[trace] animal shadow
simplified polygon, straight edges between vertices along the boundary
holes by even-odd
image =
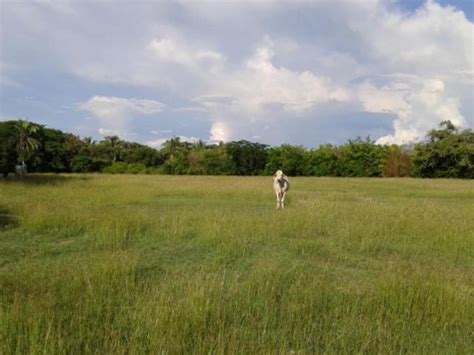
[[[68,183],[68,182],[89,180],[91,178],[87,176],[70,175],[70,176],[65,175],[45,174],[29,174],[25,177],[20,179],[13,177],[14,178],[3,179],[11,183],[17,183],[27,185],[62,185]]]
[[[9,210],[3,207],[0,207],[0,231],[5,229],[12,228],[18,226],[18,219],[12,214],[11,214]]]

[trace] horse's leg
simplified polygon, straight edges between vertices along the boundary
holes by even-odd
[[[284,207],[284,203],[286,192],[282,192],[281,205],[282,210]]]
[[[277,199],[276,209],[279,209],[280,207],[280,192],[278,191],[276,191],[276,195]]]

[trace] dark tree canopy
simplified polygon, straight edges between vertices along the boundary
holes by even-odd
[[[16,148],[17,142],[17,137],[15,127],[16,121],[7,121],[5,122],[0,122],[0,172],[3,176],[7,176],[9,172],[15,171],[13,170],[17,162],[17,152]]]
[[[231,142],[226,145],[228,154],[232,164],[232,169],[231,173],[235,175],[257,175],[263,172],[265,168],[267,156],[267,146],[263,144],[248,142],[250,141],[242,140],[241,141]]]
[[[88,172],[127,173],[203,174],[214,175],[271,175],[280,168],[289,176],[351,176],[358,177],[403,176],[465,178],[474,178],[474,133],[470,130],[460,130],[449,121],[442,122],[439,128],[428,132],[426,141],[410,146],[384,146],[375,144],[370,138],[350,140],[341,146],[325,145],[309,150],[301,146],[285,144],[273,147],[244,140],[215,144],[209,144],[203,141],[191,143],[183,141],[178,137],[167,140],[159,150],[140,144],[125,141],[116,136],[106,137],[98,143],[89,137],[81,138],[75,135],[35,124],[36,129],[27,133],[32,142],[38,143],[35,150],[18,150],[20,138],[17,124],[25,121],[0,121],[0,173],[4,175],[14,171],[15,164],[24,158],[31,172],[69,172],[84,173]]]

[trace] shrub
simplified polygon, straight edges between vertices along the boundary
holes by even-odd
[[[341,176],[356,177],[375,177],[382,176],[383,163],[385,155],[383,146],[374,144],[369,137],[365,140],[358,138],[355,140],[349,140],[349,143],[344,145],[339,148],[338,171]]]
[[[306,175],[317,176],[339,176],[338,159],[338,148],[328,144],[329,145],[323,145],[316,149],[312,150],[308,152],[308,163],[307,168]]]
[[[73,158],[71,164],[72,171],[77,173],[96,172],[100,170],[100,164],[91,157],[90,156],[82,155],[78,155]]]
[[[294,176],[303,176],[308,169],[307,167],[308,155],[304,147],[285,144],[268,150],[268,161],[266,165],[266,173],[270,175],[279,169],[283,170],[287,175]]]
[[[386,154],[383,169],[383,177],[405,177],[410,176],[411,170],[411,157],[410,152],[407,147],[394,145],[386,147]]]
[[[450,121],[444,121],[439,125],[444,128],[437,130],[433,130],[428,133],[428,141],[415,146],[413,154],[413,171],[416,176],[432,178],[474,178],[474,133],[470,130],[459,131]]]

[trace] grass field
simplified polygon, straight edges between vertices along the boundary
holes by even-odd
[[[0,353],[227,353],[445,353],[472,354],[474,350],[474,182],[454,180],[294,178],[285,210],[276,212],[271,177],[232,177],[47,175],[33,176],[22,182],[0,180]]]

